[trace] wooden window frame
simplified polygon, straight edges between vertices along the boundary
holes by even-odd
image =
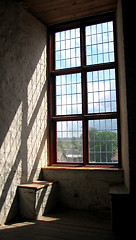
[[[50,165],[63,166],[90,166],[94,165],[101,166],[121,167],[121,153],[120,148],[121,150],[120,121],[119,94],[118,73],[117,57],[116,34],[116,27],[115,12],[111,13],[97,16],[78,20],[62,24],[51,26],[48,29],[48,78],[49,82],[48,87],[49,124],[49,147]],[[89,163],[89,146],[88,121],[94,119],[98,120],[103,119],[117,119],[118,151],[118,163]],[[88,114],[87,94],[87,72],[91,71],[102,70],[106,69],[115,69],[116,79],[116,86],[117,108],[117,112],[99,113],[94,113]],[[86,65],[86,57],[85,34],[85,27],[88,25],[106,22],[108,21],[113,21],[114,35],[114,41],[115,61],[106,63],[90,65]],[[82,120],[83,126],[83,164],[69,163],[57,163],[57,146],[56,141],[57,143],[56,125],[57,121],[73,121],[76,120]],[[82,97],[82,114],[77,114],[58,116],[56,114],[56,95],[55,76],[62,75],[71,74],[74,73],[81,73]],[[55,70],[55,33],[61,31],[73,29],[80,27],[80,37],[81,59],[81,67],[76,67]]]

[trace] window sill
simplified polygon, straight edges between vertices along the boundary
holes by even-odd
[[[89,171],[104,171],[102,170],[107,171],[118,171],[122,172],[124,170],[121,168],[117,167],[113,165],[107,165],[109,166],[105,165],[101,166],[99,165],[95,166],[97,165],[85,166],[69,166],[51,165],[53,166],[42,167],[42,169],[46,169],[59,170],[79,170],[83,171],[81,170],[86,171],[86,170]]]

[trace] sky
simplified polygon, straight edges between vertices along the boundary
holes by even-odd
[[[86,29],[86,45],[87,65],[94,64],[109,62],[115,61],[114,60],[114,47],[113,40],[114,42],[113,31],[113,23],[112,21],[107,23],[97,24],[91,26],[87,26]],[[56,60],[56,69],[60,69],[72,67],[77,67],[81,65],[80,56],[80,30],[78,27],[77,29],[67,30],[68,31],[57,32],[55,36],[55,40]]]

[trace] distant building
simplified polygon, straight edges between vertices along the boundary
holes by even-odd
[[[67,158],[65,154],[63,152],[59,151],[58,153],[57,151],[57,162],[67,162]]]
[[[115,163],[118,162],[118,148],[116,152],[111,159],[111,162]]]
[[[70,162],[74,162],[74,163],[78,162],[82,162],[83,156],[79,154],[80,155],[76,154],[67,154],[66,157],[67,157],[67,161]]]
[[[64,152],[59,151],[58,153],[57,151],[57,161],[60,162],[65,162],[74,163],[78,163],[82,162],[83,157],[79,152],[78,154],[78,150],[74,149],[66,149],[64,150],[62,151]]]

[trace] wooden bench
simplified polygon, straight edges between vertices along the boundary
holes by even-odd
[[[19,192],[19,201],[20,217],[24,219],[29,219],[34,220],[38,218],[51,210],[57,205],[58,199],[58,184],[57,182],[39,181],[34,181],[34,182],[23,184],[22,184],[18,186]]]

